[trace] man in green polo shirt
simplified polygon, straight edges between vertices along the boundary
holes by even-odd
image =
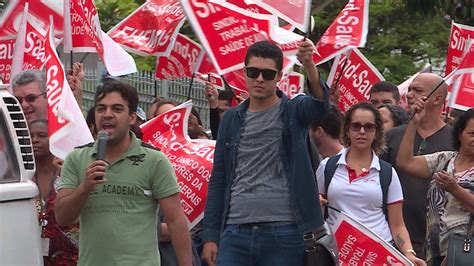
[[[97,152],[97,142],[77,148],[67,156],[62,168],[61,179],[55,207],[56,219],[61,226],[72,225],[80,219],[80,232],[79,265],[159,265],[160,261],[156,233],[156,212],[159,205],[166,218],[172,241],[180,265],[191,265],[191,242],[186,220],[180,205],[179,189],[173,169],[169,161],[163,153],[141,142],[129,129],[136,121],[136,113],[138,98],[136,90],[127,84],[117,81],[109,81],[97,88],[95,114],[97,129],[107,131],[109,136],[106,152],[105,160],[96,160]]]

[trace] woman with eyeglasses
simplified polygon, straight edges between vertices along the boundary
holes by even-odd
[[[404,222],[402,214],[403,196],[401,186],[396,171],[388,164],[391,169],[391,181],[388,187],[386,201],[387,205],[383,207],[383,196],[380,177],[381,165],[377,154],[381,152],[384,146],[384,138],[383,121],[380,113],[371,103],[363,102],[353,106],[346,112],[343,122],[342,144],[346,147],[337,159],[336,168],[328,187],[326,188],[324,172],[330,158],[322,161],[316,172],[319,190],[322,197],[326,199],[328,205],[344,212],[364,225],[384,240],[395,245],[414,265],[425,265],[424,261],[417,258],[412,246],[409,235]],[[334,210],[329,209],[327,221],[329,225],[335,224],[336,219]],[[383,213],[386,207],[387,216]]]
[[[419,99],[415,104],[416,113],[408,125],[401,143],[397,158],[397,166],[413,176],[426,179],[432,179],[428,193],[427,234],[425,248],[427,261],[432,265],[440,265],[447,254],[449,234],[466,234],[470,217],[474,212],[474,109],[470,109],[459,117],[453,125],[452,135],[453,147],[458,151],[443,151],[425,155],[415,156],[412,149],[417,128],[420,121],[425,116],[424,99]]]

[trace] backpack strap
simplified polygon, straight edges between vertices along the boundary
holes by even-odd
[[[337,163],[339,159],[341,156],[341,154],[340,154],[332,157],[328,160],[324,170],[324,177],[325,183],[324,181],[326,196],[328,193],[328,188],[331,181],[334,175],[335,171],[337,167]]]
[[[382,191],[382,203],[383,213],[384,213],[387,220],[388,222],[388,212],[387,208],[388,194],[389,187],[391,183],[392,179],[392,165],[389,163],[385,161],[380,159],[379,161],[381,169],[380,172],[380,183]]]

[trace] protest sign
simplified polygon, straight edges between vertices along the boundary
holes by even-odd
[[[14,46],[16,39],[17,38],[11,37],[0,37],[0,76],[3,81],[4,85],[10,83],[11,78],[11,67],[14,50]]]
[[[372,64],[359,50],[355,48],[350,53],[338,55],[334,61],[333,66],[327,80],[327,85],[330,87],[336,86],[337,91],[339,89],[340,97],[338,105],[342,112],[346,111],[353,105],[359,102],[368,101],[370,97],[370,91],[373,85],[378,82],[385,80],[379,72]],[[344,64],[344,71],[341,76],[341,71]]]
[[[249,3],[253,3],[255,5],[263,8],[283,19],[290,23],[303,32],[307,32],[309,28],[309,18],[311,11],[311,0],[254,0],[250,0]]]
[[[331,210],[331,214],[336,216],[335,224],[329,225],[334,235],[338,246],[339,262],[341,266],[346,265],[414,265],[393,246],[382,239],[362,224],[353,219],[343,212],[335,211]]]
[[[298,94],[303,93],[304,89],[304,75],[301,74],[296,72],[292,72],[284,75],[282,79],[277,85],[278,89],[279,89],[287,95],[290,99],[297,95]]]
[[[143,134],[143,141],[152,145],[160,149],[169,159],[175,171],[181,192],[181,206],[192,228],[203,218],[207,193],[208,183],[211,175],[215,145],[215,141],[212,140],[190,139],[188,135],[188,119],[191,112],[192,102],[188,101],[176,107],[145,123],[141,127]]]
[[[467,110],[474,107],[474,45],[471,39],[466,43],[466,49],[462,57],[459,66],[448,76],[454,76],[447,79],[454,79],[454,83],[453,88],[449,96],[449,105],[450,107],[462,110]]]

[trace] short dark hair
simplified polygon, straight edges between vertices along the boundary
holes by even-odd
[[[108,93],[116,92],[120,93],[121,97],[128,102],[129,114],[136,112],[138,104],[138,95],[136,89],[132,86],[128,84],[121,81],[113,80],[108,80],[98,86],[96,91],[95,98],[95,103],[103,99]]]
[[[277,70],[281,71],[283,68],[283,54],[280,48],[276,45],[268,41],[261,41],[253,44],[248,48],[245,59],[245,66],[247,66],[251,57],[257,57],[273,59],[275,63]]]
[[[407,123],[409,118],[409,115],[407,111],[401,107],[397,105],[391,104],[381,104],[377,109],[383,108],[387,108],[390,112],[390,116],[394,123],[394,127],[396,127]]]
[[[340,137],[341,130],[342,124],[342,120],[343,116],[340,110],[337,106],[333,105],[331,105],[329,110],[325,116],[319,121],[313,123],[311,127],[316,130],[318,126],[319,127],[323,128],[326,133],[332,138],[335,139],[339,139]]]
[[[371,89],[370,94],[380,92],[388,92],[392,93],[393,97],[397,102],[400,101],[400,94],[397,86],[392,83],[388,81],[381,81],[374,84]]]
[[[452,138],[453,148],[457,150],[459,150],[461,145],[460,136],[462,132],[466,127],[469,121],[470,120],[474,118],[474,108],[471,108],[458,117],[454,123],[452,133]]]
[[[158,109],[162,106],[166,104],[169,104],[175,106],[175,107],[179,105],[179,101],[178,103],[176,100],[168,98],[161,98],[160,100],[156,102],[156,107],[155,111],[153,115],[154,117],[158,116],[157,113]]]
[[[219,90],[218,93],[218,100],[224,100],[229,102],[230,103],[232,99],[233,95],[231,91],[227,90]]]
[[[385,146],[385,142],[383,122],[382,117],[380,113],[377,108],[368,102],[361,102],[354,105],[346,112],[344,117],[343,124],[342,143],[347,147],[351,145],[351,142],[348,134],[350,125],[352,121],[353,114],[356,110],[361,109],[370,111],[374,114],[376,127],[376,131],[374,140],[372,144],[372,148],[376,154],[380,154],[384,150]]]

